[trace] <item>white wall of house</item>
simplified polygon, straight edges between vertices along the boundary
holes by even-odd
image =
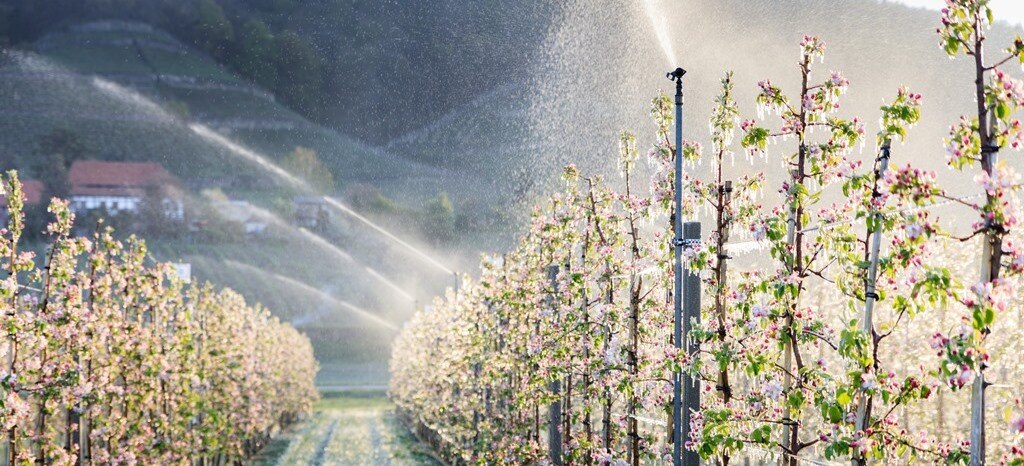
[[[89,196],[79,195],[72,197],[71,209],[76,212],[83,212],[92,210],[103,209],[111,215],[115,215],[120,212],[136,212],[143,198],[130,196]],[[184,205],[182,201],[166,197],[163,201],[164,212],[167,217],[176,220],[180,220],[184,218]]]
[[[127,196],[80,196],[72,196],[72,201],[71,208],[76,212],[81,212],[99,209],[103,209],[112,214],[125,211],[133,212],[137,210],[142,198]]]

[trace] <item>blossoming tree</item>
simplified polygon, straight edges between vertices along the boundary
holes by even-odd
[[[215,291],[208,285],[185,286],[167,264],[147,265],[146,245],[139,239],[115,240],[109,230],[99,229],[91,238],[71,236],[73,217],[66,202],[55,198],[48,207],[54,218],[46,229],[51,238],[41,267],[36,267],[33,252],[18,249],[23,229],[23,193],[15,172],[3,179],[9,225],[0,232],[0,254],[7,276],[0,287],[5,337],[2,349],[6,364],[0,381],[0,417],[10,465],[140,464],[236,464],[255,453],[276,429],[308,413],[317,397],[312,381],[318,368],[308,339],[264,310],[247,306],[241,296],[229,290]]]
[[[981,195],[963,199],[942,188],[936,174],[905,163],[898,144],[921,117],[921,96],[904,87],[882,108],[874,162],[865,167],[853,154],[866,138],[860,119],[841,117],[838,103],[850,84],[839,72],[816,73],[826,47],[817,37],[806,36],[800,44],[799,91],[790,97],[768,79],[757,84],[761,122],[740,119],[728,75],[711,116],[710,153],[692,140],[677,148],[671,142],[672,102],[663,96],[654,100],[655,143],[647,155],[652,169],[650,193],[636,191],[638,151],[633,135],[620,138],[621,187],[568,167],[565,190],[536,210],[530,228],[517,247],[500,259],[486,259],[481,276],[417,315],[400,336],[392,360],[392,395],[408,419],[433,438],[449,457],[461,463],[664,464],[675,440],[722,465],[751,454],[773,457],[791,466],[808,457],[852,462],[981,464],[984,460],[985,371],[1020,348],[1021,299],[1014,293],[1024,273],[1016,194],[1020,186],[1016,173],[995,158],[1001,148],[1024,142],[1020,122],[1013,116],[1024,104],[1024,86],[999,68],[1024,56],[1024,41],[1018,40],[992,65],[984,60],[983,47],[992,16],[986,0],[950,0],[939,30],[948,53],[975,57],[978,112],[953,126],[947,143],[950,166],[958,171],[977,167]],[[711,233],[701,246],[686,249],[687,265],[702,276],[709,299],[694,335],[702,344],[697,359],[675,350],[671,336],[671,215],[711,217]],[[779,204],[766,212],[757,202],[764,175],[731,180],[723,167],[737,126],[748,153],[780,161],[788,172],[779,183]],[[672,439],[670,384],[674,371],[686,371],[702,381],[703,405],[692,417],[690,439]],[[1024,465],[1024,427],[1019,400],[1000,394],[1009,428],[991,435],[1005,464]],[[768,254],[754,271],[732,270],[732,231],[747,231]],[[935,210],[944,203],[969,208],[980,216],[965,236],[941,225]],[[713,169],[686,174],[682,212],[672,212],[674,157],[684,158],[691,168],[703,158]],[[972,251],[952,244],[982,238],[982,281],[962,287]],[[943,421],[968,411],[956,401],[966,387],[973,387],[971,441],[959,423]],[[1018,390],[1021,367],[1003,364],[1000,390]],[[948,315],[964,310],[950,331]],[[1001,318],[1017,309],[1017,322]]]

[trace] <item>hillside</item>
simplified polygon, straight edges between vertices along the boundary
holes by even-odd
[[[495,80],[524,77],[549,24],[561,8],[561,1],[509,2],[498,0],[442,0],[427,2],[366,2],[343,0],[49,0],[0,0],[0,43],[28,44],[57,28],[84,22],[113,19],[143,22],[167,31],[184,43],[203,51],[235,72],[273,92],[288,107],[313,120],[375,145],[422,126],[495,86]]]
[[[298,145],[314,148],[342,182],[386,182],[396,179],[411,180],[438,176],[436,171],[372,149],[334,131],[312,123],[276,101],[271,93],[239,78],[200,52],[185,46],[167,34],[141,23],[106,21],[68,27],[43,36],[35,45],[40,63],[50,59],[54,64],[22,65],[22,73],[44,73],[74,81],[74,74],[100,77],[142,93],[175,115],[233,136],[276,160]],[[205,151],[192,149],[187,164],[182,163],[180,173],[194,179],[187,166],[202,158]],[[44,114],[56,103],[62,105],[60,98],[24,106]],[[83,106],[92,104],[95,92],[84,92],[80,86],[75,89]],[[115,98],[131,99],[94,83],[93,86]],[[87,118],[112,121],[116,116],[93,114]],[[200,165],[195,173],[208,173]],[[126,147],[122,152],[129,153],[132,148]],[[48,95],[42,91],[32,95]]]
[[[456,178],[446,171],[414,162],[366,146],[334,130],[317,125],[278,103],[272,94],[238,77],[204,54],[178,42],[169,35],[142,23],[103,21],[70,26],[42,36],[30,50],[4,50],[0,62],[0,164],[20,170],[26,178],[45,175],[53,156],[46,142],[56,134],[68,134],[80,151],[76,158],[160,162],[191,189],[193,202],[211,212],[200,190],[219,190],[234,199],[246,200],[271,211],[289,222],[291,196],[299,192],[234,151],[235,147],[248,148],[276,164],[298,146],[313,149],[333,175],[338,190],[373,189],[398,201],[397,207],[414,211],[444,188],[443,180]],[[328,246],[314,246],[292,227],[282,226],[255,240],[238,237],[197,239],[175,233],[149,240],[157,259],[190,262],[195,277],[239,290],[253,301],[262,303],[286,320],[302,320],[324,362],[379,360],[386,354],[390,332],[354,315],[330,295],[367,310],[388,321],[399,322],[412,310],[412,303],[390,295],[358,265],[344,264]],[[405,254],[345,218],[335,217],[326,237],[360,262],[412,289],[437,290],[436,276],[408,264]],[[197,124],[209,128],[237,146],[230,146],[196,133]]]

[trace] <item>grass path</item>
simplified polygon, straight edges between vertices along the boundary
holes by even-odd
[[[267,466],[441,466],[429,454],[429,450],[418,442],[401,424],[395,416],[392,404],[381,393],[327,393],[317,406],[313,417],[280,438],[278,447],[264,455],[254,465]]]

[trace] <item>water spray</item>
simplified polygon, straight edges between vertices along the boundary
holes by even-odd
[[[363,267],[368,274],[375,278],[379,281],[384,284],[407,300],[415,302],[415,297],[406,292],[396,284],[392,282],[375,270],[367,266]]]
[[[675,65],[676,57],[669,34],[669,30],[667,22],[664,17],[658,14],[657,0],[643,0],[645,12],[652,23],[656,38],[666,57],[669,65]]]
[[[194,123],[189,125],[190,129],[198,135],[226,148],[232,153],[243,158],[275,176],[304,191],[309,192],[315,191],[303,180],[268,160],[263,156],[231,140],[203,125]],[[373,222],[335,198],[328,196],[321,196],[325,203],[371,228],[382,236],[398,244],[426,263],[448,274],[455,272],[425,252]]]
[[[318,296],[323,300],[329,303],[347,310],[365,320],[390,330],[398,330],[398,326],[382,318],[371,312],[354,305],[346,301],[337,298],[321,290],[301,281],[275,273],[265,271],[250,265],[231,260],[226,260],[225,264],[234,267],[254,271],[272,278],[283,283],[299,288],[311,294]],[[307,316],[301,316],[292,322],[297,327],[301,327],[308,324],[300,319],[303,317],[310,318]]]
[[[380,273],[370,267],[363,264],[345,251],[305,228],[292,226],[274,214],[262,208],[248,204],[247,209],[261,218],[289,231],[296,232],[306,240],[321,248],[354,265],[355,267],[364,269],[370,276],[387,287],[393,290],[407,300],[414,301],[414,297],[403,289]]]
[[[446,273],[454,274],[455,272],[434,258],[371,221],[331,196],[323,196],[324,201],[336,209],[358,220],[392,241],[402,246],[425,262]]]

